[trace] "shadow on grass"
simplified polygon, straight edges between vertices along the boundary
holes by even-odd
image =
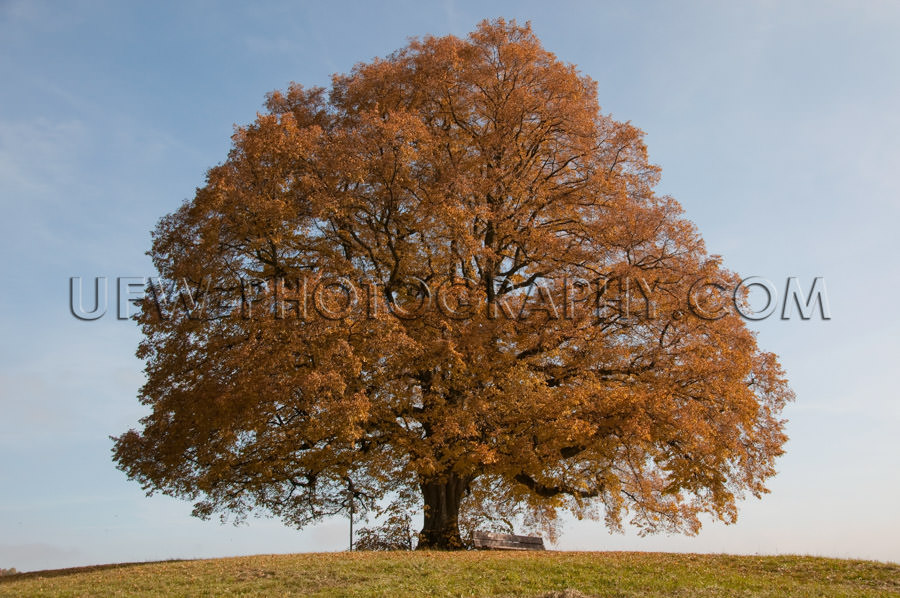
[[[0,584],[27,579],[63,577],[77,574],[124,568],[132,568],[165,563],[186,562],[190,562],[192,559],[168,559],[170,560],[123,563],[85,566],[60,569],[52,569],[26,572],[9,575],[0,576]]]

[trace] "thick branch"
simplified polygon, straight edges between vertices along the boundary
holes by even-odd
[[[564,494],[579,498],[592,498],[600,495],[603,490],[603,486],[589,490],[584,490],[576,489],[561,485],[548,486],[537,481],[526,473],[520,473],[515,476],[515,480],[528,488],[537,495],[548,498]]]

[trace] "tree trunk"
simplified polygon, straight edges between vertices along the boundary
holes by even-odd
[[[458,519],[460,503],[470,481],[451,472],[442,478],[427,481],[421,484],[424,501],[424,525],[419,537],[418,549],[459,550],[464,548],[459,530]]]

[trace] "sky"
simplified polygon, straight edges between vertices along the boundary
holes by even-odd
[[[0,567],[28,570],[113,562],[347,549],[348,521],[336,519],[299,531],[263,517],[238,527],[190,517],[191,503],[157,495],[149,497],[112,464],[110,437],[135,426],[144,412],[136,399],[144,366],[133,354],[141,336],[134,323],[108,315],[93,322],[78,321],[69,312],[69,278],[154,276],[148,256],[151,228],[203,184],[206,170],[226,158],[234,125],[253,121],[267,92],[290,84],[328,85],[331,75],[404,46],[410,36],[467,34],[485,17],[529,21],[546,48],[597,81],[602,111],[645,130],[651,160],[663,168],[659,192],[677,197],[713,252],[740,275],[767,277],[782,294],[789,276],[808,290],[815,276],[825,280],[832,319],[768,319],[751,324],[763,349],[779,354],[797,398],[784,412],[790,438],[765,497],[740,502],[739,522],[729,526],[707,520],[699,536],[612,534],[599,522],[568,520],[556,549],[673,551],[754,554],[790,553],[900,561],[900,398],[895,377],[900,367],[900,321],[897,317],[900,179],[900,4],[892,2],[619,3],[569,2],[407,2],[207,3],[27,2],[0,0],[0,392]]]

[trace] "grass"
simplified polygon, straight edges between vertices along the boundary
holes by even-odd
[[[256,556],[220,559],[111,565],[26,573],[0,578],[0,596],[278,596],[289,595],[319,597],[492,596],[562,597],[751,596],[829,597],[858,596],[900,596],[900,565],[864,561],[795,556],[745,556],[618,552],[496,552],[330,553]]]

